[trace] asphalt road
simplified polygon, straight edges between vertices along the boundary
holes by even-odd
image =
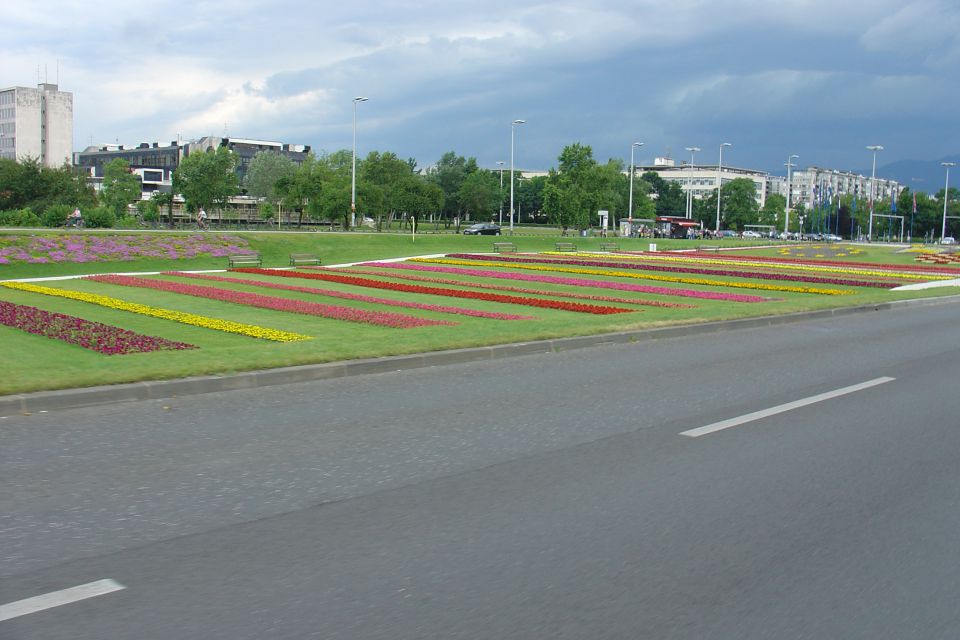
[[[767,328],[284,386],[12,417],[0,420],[0,639],[67,638],[413,638],[960,638],[960,412],[956,336],[960,305],[948,303]],[[28,598],[105,580],[113,581],[110,593],[48,608]],[[753,419],[694,439],[683,432],[778,407]]]

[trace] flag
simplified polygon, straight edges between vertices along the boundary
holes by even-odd
[[[917,209],[917,207],[916,192],[914,192],[913,195],[912,213],[916,215]]]
[[[896,198],[894,193],[892,193],[891,196],[891,213],[896,215],[897,211],[897,203]]]

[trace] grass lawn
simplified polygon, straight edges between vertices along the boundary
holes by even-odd
[[[402,307],[290,290],[172,276],[150,276],[155,280],[256,294],[294,302],[303,301],[370,311],[396,313],[452,323],[427,327],[395,328],[277,310],[159,290],[75,279],[40,284],[171,310],[306,335],[308,340],[280,343],[157,318],[80,301],[0,287],[0,300],[75,316],[150,335],[195,345],[198,349],[109,356],[6,326],[0,326],[7,374],[0,382],[0,394],[211,374],[551,338],[820,309],[957,293],[954,287],[907,292],[829,285],[849,295],[829,295],[744,289],[591,274],[531,271],[499,265],[483,265],[487,275],[460,275],[375,268],[378,275],[357,276],[376,282],[451,288],[508,295],[626,308],[630,312],[600,315],[483,300],[361,287],[352,284],[245,273],[216,274],[256,282],[331,291],[426,305],[438,305],[534,317],[527,320],[501,320]],[[264,256],[264,266],[287,266],[288,253],[317,253],[329,264],[428,254],[491,252],[492,242],[511,238],[434,235],[417,236],[365,233],[267,233],[229,233]],[[223,269],[227,259],[208,255],[180,259],[142,258],[119,262],[0,264],[0,280],[96,273]],[[733,302],[493,277],[508,274],[518,277],[533,273],[592,281],[764,296],[763,302]],[[897,253],[886,247],[868,247],[862,254],[843,258],[825,253],[819,259],[901,264],[913,263],[914,254]],[[523,252],[550,251],[558,237],[516,237],[512,239]],[[616,239],[624,250],[646,250],[650,240]],[[402,278],[411,275],[457,280],[458,285],[416,282]],[[597,250],[603,238],[570,238],[582,250]],[[696,242],[656,240],[659,249],[697,246]],[[561,297],[562,293],[620,298],[619,302]],[[642,306],[629,301],[684,303],[686,308]],[[523,288],[534,292],[518,293],[479,288],[475,285]],[[725,275],[712,280],[747,283],[757,281]],[[141,234],[102,232],[111,239]],[[765,249],[752,253],[779,256],[778,249]]]

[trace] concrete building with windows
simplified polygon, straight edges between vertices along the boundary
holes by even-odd
[[[869,201],[871,194],[871,176],[866,176],[847,171],[812,166],[792,172],[790,181],[792,186],[791,204],[795,207],[802,204],[808,208],[814,208],[821,198],[847,194],[856,194],[861,201]],[[873,182],[872,192],[874,201],[896,198],[904,187],[896,181],[877,177]]]
[[[140,144],[136,146],[110,145],[92,146],[75,154],[75,164],[88,170],[91,180],[96,185],[102,182],[104,166],[111,161],[119,158],[127,161],[132,171],[141,176],[144,194],[148,196],[154,191],[171,191],[173,173],[183,158],[193,153],[211,151],[223,146],[237,153],[238,161],[235,169],[241,186],[253,157],[261,151],[273,152],[286,156],[297,164],[303,163],[310,151],[310,146],[249,139],[209,136],[189,142],[173,141],[166,145],[157,142]]]
[[[768,175],[766,172],[729,166],[701,165],[682,163],[678,166],[673,158],[657,157],[652,165],[645,166],[639,165],[635,169],[635,177],[647,172],[655,172],[664,180],[678,183],[685,194],[692,193],[693,197],[699,199],[709,196],[717,189],[735,179],[745,178],[754,183],[758,205],[762,207],[766,200]]]
[[[57,84],[43,83],[34,88],[18,86],[0,89],[0,158],[16,160],[35,157],[45,167],[59,167],[70,163],[73,153],[73,93],[60,91]]]

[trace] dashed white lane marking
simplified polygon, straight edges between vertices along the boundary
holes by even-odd
[[[93,582],[21,600],[0,606],[0,622],[14,618],[30,614],[125,589],[126,587],[111,579],[104,579]]]
[[[891,377],[882,377],[780,405],[685,431],[679,434],[690,437],[698,437],[768,417],[812,404],[852,393],[890,382],[896,379]]]

